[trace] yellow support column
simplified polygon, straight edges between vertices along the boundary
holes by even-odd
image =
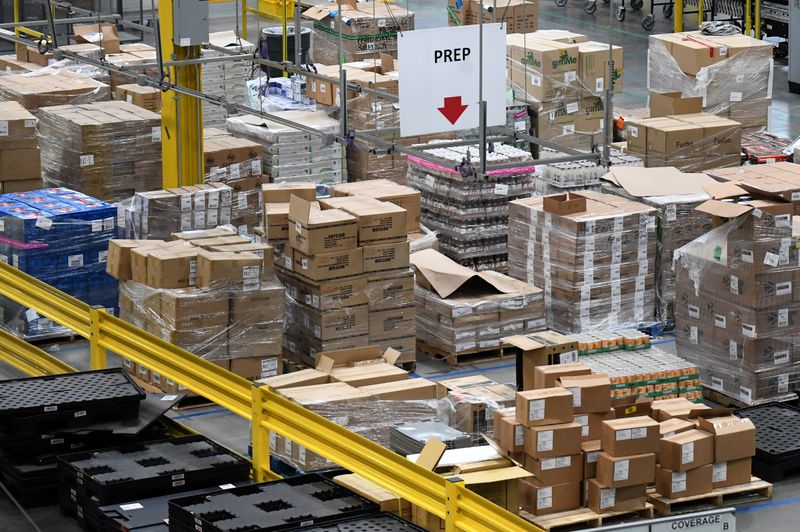
[[[163,188],[169,188],[203,183],[204,179],[203,135],[202,100],[170,91],[162,93],[162,156]],[[179,46],[174,43],[173,20],[173,0],[159,0],[159,14],[161,49],[164,62],[200,58],[200,46]],[[168,67],[169,81],[181,87],[198,91],[202,88],[200,64]]]
[[[445,486],[446,490],[446,501],[445,503],[447,511],[445,522],[445,528],[446,532],[455,532],[459,530],[457,524],[459,520],[459,502],[460,496],[458,490],[459,486],[463,486],[464,482],[458,477],[447,478]]]
[[[107,350],[100,345],[100,323],[102,315],[105,311],[101,309],[96,309],[92,308],[90,312],[90,369],[95,370],[106,369],[107,365]]]
[[[266,406],[267,400],[267,396],[266,392],[268,388],[252,387],[252,394],[251,442],[253,471],[252,477],[255,482],[262,482],[275,479],[275,475],[270,468],[270,431],[264,428],[263,424],[267,416]]]

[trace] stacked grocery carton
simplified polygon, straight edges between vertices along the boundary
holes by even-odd
[[[224,98],[228,103],[245,104],[246,82],[251,76],[253,69],[252,61],[239,59],[235,60],[207,62],[202,65],[203,93]],[[236,36],[233,31],[210,33],[209,40],[210,47],[201,50],[201,58],[218,58],[232,55],[240,55],[253,54],[255,50],[255,45]],[[226,119],[226,112],[225,107],[208,102],[203,102],[203,119],[205,127],[224,127]],[[227,50],[222,52],[219,48]]]
[[[135,105],[119,101],[110,101],[79,105],[63,105],[39,109],[39,131],[43,173],[46,183],[55,186],[70,186],[105,200],[120,201],[131,196],[138,191],[160,189],[162,178],[161,151],[161,119],[159,115]]]
[[[742,34],[726,35],[705,35],[698,31],[656,35],[650,35],[648,59],[648,77],[650,89],[658,93],[680,93],[686,97],[702,97],[702,111],[739,122],[744,132],[763,129],[767,124],[772,94],[773,61],[771,44]]]
[[[519,166],[489,172],[486,178],[477,176],[478,152],[477,145],[437,149],[435,141],[419,147],[427,154],[449,162],[448,166],[433,163],[414,156],[408,156],[408,184],[421,192],[422,224],[438,233],[441,251],[456,262],[480,270],[505,271],[507,266],[508,205],[511,200],[530,196],[533,190],[535,168],[531,163],[530,153],[509,145],[496,145],[493,153],[489,154],[487,161],[508,164],[517,162]]]
[[[655,209],[621,197],[583,190],[581,194],[573,193],[518,200],[510,203],[510,228],[509,233],[510,275],[543,288],[548,328],[570,333],[635,324],[651,319],[654,311],[654,296],[656,236]]]
[[[647,167],[673,166],[685,172],[697,172],[712,168],[740,165],[741,141],[742,128],[739,122],[727,118],[705,113],[683,115],[674,115],[626,122],[627,140],[627,152],[641,158]]]
[[[338,197],[313,202],[315,190],[292,190],[286,187],[271,191],[265,184],[265,216],[269,217],[272,211],[270,203],[280,195],[288,195],[287,229],[288,245],[283,248],[282,262],[278,263],[280,276],[287,288],[287,321],[290,327],[285,339],[288,352],[300,362],[313,366],[317,353],[337,349],[352,348],[375,344],[395,349],[403,354],[397,362],[406,363],[415,361],[414,328],[413,275],[409,269],[409,245],[407,237],[407,211],[394,204],[364,197]],[[310,201],[298,194],[306,194]]]
[[[9,193],[40,189],[42,185],[41,173],[40,154],[36,136],[37,119],[17,102],[0,102],[0,192]]]
[[[0,195],[0,260],[17,268],[58,289],[91,305],[101,306],[114,313],[117,306],[117,282],[106,274],[108,241],[116,236],[116,207],[83,194],[62,188],[41,190]],[[58,331],[69,334],[65,329],[54,327],[51,321],[8,299],[3,298],[3,325],[25,336],[36,336]]]
[[[800,215],[800,165],[787,162],[777,162],[775,163],[743,166],[735,168],[721,168],[709,170],[705,172],[717,181],[736,184],[740,189],[741,195],[755,195],[782,199],[791,202],[794,206],[794,215]],[[715,199],[724,195],[715,194]],[[720,190],[725,190],[721,185]]]
[[[129,84],[117,85],[115,93],[115,98],[151,111],[157,113],[161,112],[162,102],[162,92],[159,88],[139,85],[131,83]]]
[[[128,205],[120,205],[120,219],[124,219],[124,236],[129,239],[169,239],[173,233],[192,230],[214,229],[221,225],[230,224],[232,219],[233,190],[228,185],[218,182],[143,192],[137,192]]]
[[[345,153],[341,144],[333,141],[333,137],[339,130],[339,121],[328,117],[325,112],[284,111],[275,113],[279,117],[306,125],[319,131],[318,136],[252,115],[243,115],[227,118],[227,130],[235,136],[245,138],[263,145],[263,170],[274,183],[297,183],[310,181],[321,184],[334,184],[346,181]]]
[[[704,385],[749,404],[791,396],[800,378],[800,366],[797,355],[800,338],[796,330],[800,315],[797,245],[800,240],[793,219],[794,205],[788,201],[746,200],[732,201],[710,200],[697,208],[715,217],[716,222],[729,221],[676,251],[676,323],[678,355],[697,365]],[[731,192],[735,197],[744,197],[748,192],[733,185]]]
[[[81,74],[62,70],[45,70],[47,71],[21,75],[0,76],[0,98],[7,101],[16,101],[35,114],[42,107],[72,104],[77,105],[108,100],[110,96],[109,86]]]
[[[284,289],[274,278],[272,250],[267,244],[254,244],[232,232],[198,230],[176,233],[172,240],[112,240],[108,248],[108,272],[121,282],[119,298],[122,318],[151,333],[248,379],[257,379],[282,373],[282,337],[284,306]],[[166,391],[175,391],[181,387],[143,366],[134,367],[129,361],[124,365],[130,372]]]
[[[531,33],[515,33],[507,36],[507,57],[509,76],[516,99],[528,104],[533,116],[533,133],[540,138],[575,148],[588,149],[601,141],[605,112],[602,98],[607,88],[622,91],[623,51],[621,47],[588,40],[586,36],[557,30],[543,30]]]
[[[488,270],[479,273],[458,264],[433,249],[428,249],[413,254],[411,260],[416,272],[416,285],[414,289],[417,321],[417,340],[421,350],[446,358],[450,363],[457,364],[459,356],[499,350],[502,337],[536,331],[544,329],[544,311],[542,290],[530,284],[513,279],[501,273]]]
[[[246,139],[235,137],[224,131],[208,127],[204,132],[205,178],[208,184],[219,182],[232,188],[232,195],[230,224],[237,228],[240,235],[251,235],[256,227],[260,226],[262,221],[261,186],[267,179],[262,173],[262,146]]]
[[[524,33],[533,32],[538,29],[539,8],[538,0],[506,0],[499,2],[485,4],[477,0],[448,0],[448,22],[450,26],[458,26],[479,24],[481,16],[484,24],[502,22],[506,25],[507,33]]]
[[[143,43],[129,43],[120,45],[118,50],[113,52],[108,51],[105,60],[113,66],[121,67],[134,73],[139,73],[156,77],[161,75],[157,66],[158,60],[158,54],[156,48],[150,45]],[[116,94],[116,90],[118,86],[131,83],[131,77],[127,75],[112,70],[110,73],[110,85],[112,93]]]

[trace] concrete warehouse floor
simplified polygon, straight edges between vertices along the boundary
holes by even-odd
[[[565,8],[559,8],[547,0],[541,0],[540,29],[565,29],[586,34],[595,40],[613,43],[624,47],[625,57],[624,91],[617,97],[616,104],[630,108],[646,106],[647,35],[639,26],[644,13],[630,10],[624,23],[616,22],[608,7],[599,2],[595,16],[584,15],[581,3],[574,0]],[[776,484],[772,501],[739,507],[737,514],[737,529],[744,532],[769,531],[781,532],[798,529],[795,519],[800,519],[800,476]],[[249,442],[249,425],[241,418],[217,406],[169,414],[182,423],[239,452],[246,452]],[[777,134],[790,137],[800,135],[800,95],[789,94],[787,88],[787,68],[785,62],[777,62],[775,68],[773,103],[770,119],[770,130]],[[509,359],[454,367],[419,354],[417,374],[434,380],[467,374],[480,373],[499,382],[515,384],[514,361]],[[395,5],[406,5],[415,12],[417,29],[446,26],[445,0],[396,0]],[[76,532],[81,530],[73,521],[61,515],[56,507],[32,509],[29,513],[41,531]],[[0,493],[0,532],[26,532],[35,530],[6,496]],[[79,369],[88,369],[88,346],[84,341],[68,344],[54,344],[46,350]],[[234,28],[236,21],[234,3],[211,4],[211,30],[218,31]],[[672,21],[658,16],[654,32],[672,32]],[[0,379],[23,377],[21,373],[5,365],[0,365]],[[674,350],[674,339],[668,336],[660,340],[662,349]],[[250,38],[257,36],[259,28],[254,17],[249,17]],[[125,0],[125,10],[138,9],[138,0]]]

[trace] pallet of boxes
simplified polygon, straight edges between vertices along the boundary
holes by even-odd
[[[0,192],[7,193],[28,191],[42,188],[40,154],[36,131],[37,119],[17,102],[0,102]]]
[[[523,33],[534,32],[538,29],[539,9],[538,0],[505,0],[501,2],[483,4],[477,0],[448,0],[448,22],[450,26],[459,26],[479,24],[480,18],[483,17],[483,23],[488,24],[496,22],[503,22],[506,26],[507,33]]]
[[[111,240],[108,251],[108,273],[120,281],[120,316],[125,320],[158,337],[250,380],[272,376],[282,373],[282,338],[284,314],[284,290],[274,277],[272,250],[267,244],[254,244],[232,232],[217,230],[174,233],[171,240]],[[188,393],[184,388],[145,367],[123,360],[125,369],[141,380],[167,392]]]
[[[414,329],[413,274],[409,268],[409,244],[407,234],[407,211],[396,204],[360,196],[335,197],[316,201],[314,185],[293,187],[277,185],[263,185],[267,232],[273,232],[273,206],[284,200],[289,204],[276,208],[286,212],[288,244],[283,245],[282,255],[277,264],[279,276],[287,289],[287,304],[286,313],[289,330],[285,338],[286,354],[301,365],[314,366],[317,353],[338,349],[362,347],[373,344],[394,348],[401,353],[398,363],[413,365],[415,360]]]

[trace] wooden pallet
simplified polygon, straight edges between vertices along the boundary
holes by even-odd
[[[704,386],[702,392],[704,398],[728,408],[742,408],[773,402],[777,399],[765,399],[748,404],[736,398],[727,395],[719,391]],[[785,398],[780,398],[779,401],[790,401],[797,398],[797,394],[787,394]]]
[[[545,531],[564,529],[580,525],[581,529],[588,527],[594,528],[609,525],[609,521],[621,521],[636,517],[643,519],[652,519],[654,515],[654,508],[652,504],[646,503],[645,509],[636,511],[622,512],[610,512],[599,514],[588,508],[582,508],[540,516],[534,516],[524,510],[520,511],[520,516],[534,524]]]
[[[773,485],[756,477],[751,477],[751,482],[744,484],[716,489],[709,493],[673,499],[666,498],[655,492],[648,493],[648,500],[655,508],[658,513],[665,515],[673,515],[697,511],[710,508],[727,506],[771,499]]]
[[[502,359],[511,356],[510,354],[504,354],[503,348],[496,348],[460,354],[458,353],[448,352],[429,345],[423,341],[417,339],[417,349],[422,352],[434,358],[444,360],[450,365],[467,364],[465,363],[473,364]]]

